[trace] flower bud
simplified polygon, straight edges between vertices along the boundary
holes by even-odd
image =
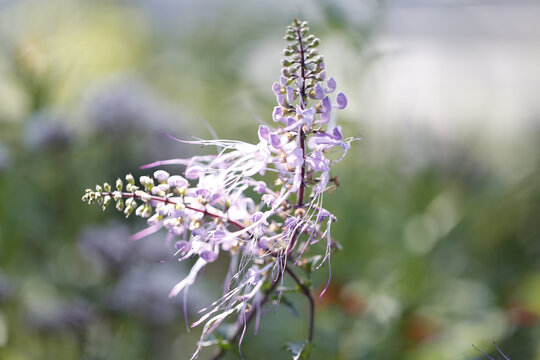
[[[156,170],[153,175],[155,179],[159,182],[166,182],[169,177],[169,173],[163,170]]]
[[[122,191],[123,187],[123,183],[121,179],[119,177],[116,181],[116,188],[118,191]]]
[[[132,174],[130,173],[131,174],[127,174],[125,178],[128,183],[132,185],[136,184],[135,183],[135,180]]]
[[[103,197],[102,206],[103,210],[105,210],[107,206],[108,206],[111,200],[111,197],[107,195],[108,196]]]

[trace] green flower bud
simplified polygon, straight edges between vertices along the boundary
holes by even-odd
[[[111,197],[107,195],[103,198],[102,207],[104,211],[109,204],[111,200]]]
[[[314,35],[312,34],[311,34],[304,39],[305,43],[309,43],[316,39]]]
[[[286,67],[291,65],[295,62],[294,61],[285,59],[282,59],[281,62],[282,66]]]
[[[306,54],[306,58],[312,58],[318,55],[318,50],[314,48],[309,50],[308,50]]]
[[[117,201],[116,202],[116,208],[118,211],[122,211],[124,208],[124,203],[122,199],[121,199]]]
[[[314,48],[320,45],[320,39],[316,38],[308,45],[308,47],[313,48]]]
[[[291,56],[296,52],[292,49],[287,48],[283,50],[284,57],[285,56]]]
[[[294,34],[290,33],[289,33],[283,38],[287,41],[292,41],[296,40],[296,36]]]
[[[114,192],[113,193],[113,199],[116,201],[118,201],[123,198],[122,193],[121,191],[116,191]]]
[[[106,192],[111,192],[111,185],[107,183],[104,183],[103,187]]]
[[[122,191],[123,189],[123,183],[121,179],[119,177],[116,181],[116,188],[118,191]]]
[[[312,63],[319,64],[324,61],[324,57],[320,55],[316,56],[312,59]]]
[[[133,211],[134,210],[130,207],[126,207],[124,210],[124,213],[126,216],[127,219],[131,214]]]

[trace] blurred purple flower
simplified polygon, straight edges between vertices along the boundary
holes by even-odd
[[[73,133],[69,130],[62,116],[51,111],[42,111],[32,116],[26,123],[24,135],[24,141],[27,147],[32,150],[62,150],[70,146],[74,139]]]

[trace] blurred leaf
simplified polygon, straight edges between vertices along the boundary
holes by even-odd
[[[294,315],[299,318],[299,314],[293,303],[285,296],[282,294],[281,293],[280,304],[284,304],[292,313]],[[278,299],[278,295],[275,295],[274,297],[274,301],[277,301]]]
[[[306,341],[299,341],[301,342],[287,343],[285,346],[286,350],[290,352],[292,355],[293,360],[295,360],[308,359],[310,351],[313,346],[313,344]]]

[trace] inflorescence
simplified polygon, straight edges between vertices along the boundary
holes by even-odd
[[[318,52],[319,39],[308,33],[307,23],[296,20],[287,28],[285,39],[288,43],[283,52],[281,78],[272,85],[278,104],[273,111],[274,127],[260,125],[258,132],[258,144],[229,140],[178,140],[184,143],[217,146],[219,154],[160,161],[141,167],[146,168],[167,165],[185,165],[184,176],[170,174],[163,170],[156,170],[152,176],[140,176],[138,183],[131,174],[111,185],[106,183],[87,190],[83,198],[84,202],[100,204],[104,209],[112,203],[127,216],[134,214],[147,219],[149,227],[132,236],[136,240],[166,228],[168,240],[175,241],[175,255],[180,261],[190,258],[196,259],[188,275],[171,290],[170,296],[175,296],[183,291],[185,296],[202,268],[224,254],[231,258],[229,271],[225,280],[223,296],[199,312],[203,315],[191,326],[204,325],[195,358],[201,347],[211,343],[208,336],[230,315],[237,314],[236,329],[228,341],[241,341],[248,323],[254,316],[259,317],[263,305],[287,273],[298,285],[299,291],[308,297],[311,309],[310,328],[307,342],[311,343],[313,335],[313,300],[308,285],[293,272],[295,267],[311,261],[313,270],[330,261],[330,255],[335,244],[330,233],[331,223],[337,219],[331,212],[323,207],[323,195],[339,185],[336,177],[330,176],[330,167],[344,157],[354,138],[344,138],[340,126],[334,125],[332,109],[344,109],[347,104],[347,97],[340,91],[334,96],[337,85],[333,77],[327,78],[324,59]],[[324,243],[325,250],[316,263],[306,255],[313,244]],[[272,182],[260,180],[272,178]]]

